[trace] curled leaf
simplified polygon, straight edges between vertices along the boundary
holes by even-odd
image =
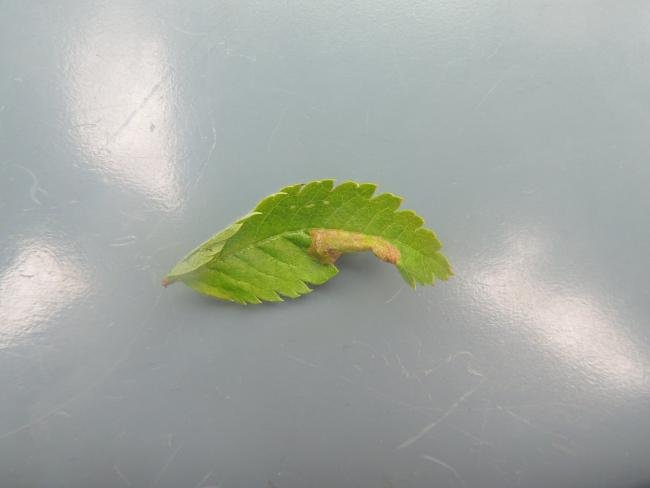
[[[266,301],[282,301],[283,297],[295,298],[311,291],[309,284],[321,285],[339,272],[334,263],[345,252],[372,251],[379,259],[395,265],[406,282],[414,288],[417,284],[433,284],[436,279],[447,280],[452,274],[449,263],[440,251],[441,245],[433,232],[423,226],[423,220],[411,210],[398,210],[403,199],[390,193],[374,195],[376,184],[348,182],[335,186],[333,180],[322,180],[287,187],[261,201],[253,211],[200,245],[175,265],[163,280],[165,286],[180,280],[198,292],[221,299],[245,304]]]

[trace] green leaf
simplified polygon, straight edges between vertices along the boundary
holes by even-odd
[[[403,199],[390,193],[373,196],[377,185],[366,183],[345,182],[335,187],[333,180],[321,180],[287,187],[261,201],[253,211],[199,246],[178,262],[163,280],[163,286],[180,280],[198,292],[218,298],[244,304],[265,301],[282,301],[282,296],[294,298],[310,292],[309,284],[321,285],[339,272],[334,263],[342,253],[370,250],[381,260],[395,265],[406,282],[415,288],[416,284],[433,284],[436,278],[446,280],[452,275],[450,265],[440,251],[441,245],[433,232],[423,227],[423,220],[411,210],[398,210]]]

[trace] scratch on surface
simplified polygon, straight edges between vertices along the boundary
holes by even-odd
[[[505,79],[506,75],[502,75],[504,76],[501,76],[483,96],[476,106],[475,109],[476,110],[480,109],[483,105],[495,91],[501,84]]]
[[[503,36],[498,43],[496,47],[490,55],[486,58],[488,61],[495,57],[500,50],[501,48],[504,44],[506,38],[507,37]]]
[[[466,483],[461,477],[456,469],[452,466],[438,458],[428,455],[422,455],[423,459],[430,461],[441,466],[445,468],[453,474],[454,478],[458,481],[461,486],[466,487]]]
[[[287,358],[288,358],[302,365],[318,369],[319,367],[317,364],[313,363],[299,357],[289,354],[287,354]]]
[[[400,356],[397,354],[395,354],[395,356],[397,360],[397,362],[401,369],[402,373],[402,374],[406,379],[410,378],[411,375],[407,368],[404,365],[401,360]]]
[[[277,133],[281,126],[288,111],[289,106],[285,105],[275,124],[270,133],[267,143],[267,153],[270,153]]]
[[[438,370],[445,364],[449,363],[449,358],[447,359],[439,360],[432,368],[421,370],[424,374],[425,377],[427,377]]]
[[[36,425],[43,422],[52,417],[67,406],[88,392],[97,387],[110,377],[112,373],[116,371],[130,356],[131,349],[151,319],[154,311],[158,305],[162,296],[162,290],[157,296],[152,306],[136,331],[133,337],[127,344],[121,357],[101,375],[99,376],[97,380],[84,387],[64,401],[56,405],[45,413],[24,424],[17,427],[0,435],[0,441],[21,432],[27,430]]]
[[[393,66],[398,78],[399,83],[403,89],[407,89],[407,85],[405,76],[399,61],[400,58],[397,52],[395,45],[392,46],[393,56]]]
[[[137,115],[144,109],[151,99],[153,99],[156,94],[172,77],[174,70],[169,66],[163,73],[158,81],[151,87],[149,91],[140,102],[138,106],[132,111],[120,125],[107,139],[102,149],[107,149],[110,145],[114,143],[121,134],[130,124]],[[202,36],[185,51],[187,53],[194,51],[199,44],[206,38]],[[212,50],[215,46],[214,46],[208,50],[208,52]]]
[[[423,342],[421,338],[416,336],[418,343],[417,355],[420,360],[422,358]]]
[[[216,122],[215,124],[214,116],[211,114],[210,118],[211,122],[212,142],[209,150],[206,156],[200,165],[198,169],[196,178],[192,182],[188,184],[186,192],[189,194],[192,189],[196,187],[196,186],[203,177],[205,175],[205,171],[209,163],[213,156],[216,149],[218,140],[217,135]]]
[[[370,351],[373,358],[378,356],[382,358],[387,367],[388,366],[390,365],[385,355],[379,353],[374,347],[367,343],[356,340],[355,340],[350,343],[352,344],[360,346]]]
[[[533,422],[529,419],[518,414],[509,409],[502,406],[496,405],[497,409],[504,412],[508,414],[519,421],[537,430],[554,435],[568,442],[569,438],[563,435],[538,425]]]
[[[42,188],[37,177],[33,171],[26,167],[19,164],[14,163],[13,165],[18,168],[23,170],[25,172],[30,176],[32,180],[32,184],[29,191],[30,197],[32,201],[38,205],[42,205],[42,202],[38,199],[37,194],[41,193],[40,194],[44,196],[48,195],[47,191]]]
[[[131,487],[133,486],[131,482],[128,479],[122,472],[116,464],[113,465],[113,470],[115,471],[118,476],[127,487]]]
[[[556,449],[564,453],[572,456],[576,456],[576,452],[570,448],[559,443],[555,442],[551,442],[551,446]]]
[[[213,474],[213,473],[214,472],[210,471],[196,484],[194,488],[202,488],[204,485]]]
[[[210,31],[193,31],[186,29],[180,27],[172,23],[167,20],[163,20],[164,23],[174,30],[181,33],[192,36],[205,36],[209,35]]]
[[[425,426],[417,433],[400,444],[396,449],[403,449],[411,445],[416,442],[433,429],[448,417],[465,401],[482,385],[479,385],[469,390],[459,397],[445,412],[432,422]]]
[[[470,374],[479,377],[483,378],[484,374],[480,371],[472,367],[471,361],[475,361],[476,359],[474,355],[471,351],[461,350],[448,357],[447,362],[452,362],[458,357],[467,356],[466,371]]]
[[[254,55],[249,55],[232,51],[230,45],[231,44],[226,40],[225,47],[225,54],[227,58],[240,58],[253,63],[257,62],[257,57]]]
[[[215,391],[216,391],[218,395],[227,400],[230,400],[231,398],[231,396],[223,394],[219,387],[215,385]]]
[[[483,409],[483,414],[479,434],[479,438],[482,439],[485,437],[485,431],[487,423],[489,413],[491,408],[491,404],[492,400],[490,398],[486,398],[485,406]],[[481,466],[482,462],[482,456],[483,450],[479,449],[477,453],[476,463],[477,467]]]
[[[120,247],[127,246],[132,244],[136,241],[137,237],[134,235],[128,235],[126,236],[120,237],[115,239],[110,245],[112,247]]]
[[[485,446],[494,447],[494,444],[465,430],[453,425],[448,426],[453,430],[454,430],[464,435],[473,441],[476,446]]]
[[[169,456],[164,464],[159,471],[154,482],[153,487],[158,486],[168,468],[174,460],[182,448],[184,443],[180,443],[177,447]]]
[[[384,302],[384,304],[387,304],[391,302],[398,296],[399,296],[404,289],[406,285],[402,285],[391,297]]]
[[[111,144],[115,142],[120,135],[129,125],[137,115],[148,103],[166,82],[171,77],[172,69],[167,68],[157,83],[154,84],[136,108],[131,112],[117,129],[109,136],[102,149],[108,148]]]
[[[517,408],[539,408],[546,409],[552,407],[571,408],[580,410],[583,408],[579,405],[574,403],[562,402],[541,402],[537,403],[521,403],[504,405],[500,405],[497,407],[492,408],[492,410],[502,410],[506,408],[510,409]]]

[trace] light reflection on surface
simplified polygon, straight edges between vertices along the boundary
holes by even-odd
[[[506,324],[525,327],[529,337],[536,347],[543,347],[564,362],[583,371],[590,376],[591,380],[607,388],[622,389],[635,389],[643,386],[645,368],[643,354],[621,326],[616,313],[594,294],[586,290],[567,286],[544,271],[544,258],[550,254],[545,247],[545,241],[534,233],[524,231],[512,236],[504,253],[477,272],[469,280],[481,285],[477,296],[483,307],[498,314]]]
[[[131,20],[123,16],[112,19],[116,14],[114,9],[108,8],[91,18],[84,18],[84,25],[80,26],[71,40],[66,81],[69,85],[69,102],[72,134],[85,162],[100,172],[107,180],[142,192],[155,203],[165,208],[174,208],[179,205],[181,190],[175,165],[177,154],[177,136],[173,98],[174,91],[165,42],[152,26],[139,20],[147,16],[133,15]]]
[[[20,343],[39,331],[42,326],[87,293],[90,287],[90,280],[87,272],[64,244],[42,240],[32,240],[23,242],[17,255],[0,276],[0,350]]]

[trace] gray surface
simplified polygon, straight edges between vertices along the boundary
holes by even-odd
[[[0,1],[0,487],[483,487],[641,487],[650,482],[649,284],[650,10],[649,2],[570,1],[364,2],[30,2]],[[378,182],[381,189],[402,194],[439,234],[458,275],[451,282],[411,292],[392,268],[364,255],[344,258],[341,275],[309,296],[291,303],[243,308],[206,299],[179,285],[163,291],[158,279],[188,249],[251,208],[258,199],[289,183],[325,177]]]

